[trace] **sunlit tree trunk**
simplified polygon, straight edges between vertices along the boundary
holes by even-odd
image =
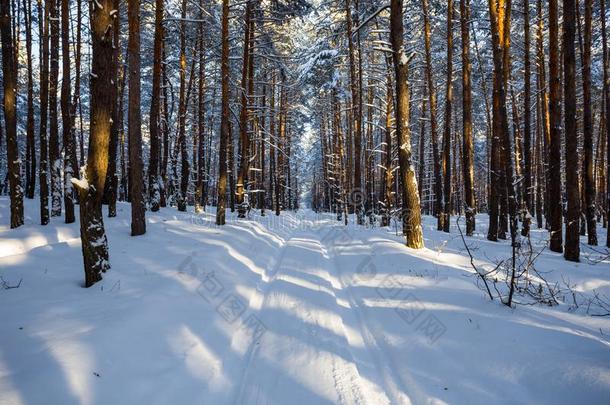
[[[108,205],[108,217],[116,217],[116,204],[118,191],[117,158],[119,142],[123,143],[121,137],[122,127],[122,103],[120,101],[124,79],[120,73],[122,69],[119,62],[120,48],[120,19],[119,0],[113,0],[113,6],[116,11],[113,16],[113,51],[112,58],[108,61],[113,74],[114,82],[111,90],[113,93],[111,98],[112,102],[112,119],[110,140],[109,147],[109,162],[107,172],[107,178],[105,184],[104,200]]]
[[[182,0],[182,6],[180,28],[180,52],[179,61],[180,65],[179,74],[180,80],[178,118],[178,137],[177,141],[178,145],[181,158],[181,170],[180,191],[176,193],[177,199],[177,206],[179,211],[186,211],[187,201],[187,193],[190,170],[190,165],[188,159],[188,154],[186,144],[186,137],[185,133],[186,129],[187,102],[186,85],[187,87],[186,78],[187,69],[186,52],[186,24],[187,0]],[[177,155],[174,158],[174,171],[176,168],[176,163]]]
[[[562,227],[562,208],[561,185],[561,103],[561,80],[559,66],[559,44],[558,7],[557,0],[549,0],[548,8],[549,14],[549,69],[550,91],[549,107],[550,127],[549,161],[548,172],[548,219],[550,227],[550,250],[557,252],[563,252]]]
[[[580,207],[581,197],[579,175],[578,135],[577,131],[576,114],[576,74],[575,70],[576,60],[574,43],[576,38],[576,25],[575,21],[576,7],[574,0],[563,0],[563,39],[562,44],[564,84],[564,114],[565,136],[565,167],[567,204],[566,225],[566,235],[564,256],[567,261],[579,261],[580,247]]]
[[[469,27],[470,21],[470,0],[460,0],[460,15],[462,47],[462,82],[463,86],[462,97],[462,118],[463,146],[462,150],[463,160],[462,168],[463,172],[466,225],[466,235],[472,235],[475,229],[475,210],[474,171],[474,152],[472,128],[472,93],[470,51],[470,31]]]
[[[354,190],[350,190],[351,193],[362,193],[361,186],[362,181],[361,166],[362,128],[362,115],[358,82],[356,70],[356,59],[355,49],[353,41],[352,22],[352,13],[350,0],[345,0],[346,27],[346,31],[348,46],[351,98],[351,112],[353,120],[352,126],[354,135],[354,152],[353,156],[354,166]],[[363,225],[363,216],[360,198],[357,198],[353,207],[356,214],[358,224]]]
[[[533,210],[532,164],[531,151],[532,146],[531,133],[531,69],[530,46],[530,0],[523,0],[524,36],[524,84],[523,139],[524,143],[523,152],[523,174],[524,178],[523,185],[523,191],[524,209],[522,235],[528,237],[531,223],[531,214]]]
[[[104,227],[101,205],[108,162],[108,149],[110,138],[112,112],[115,92],[113,91],[115,74],[113,64],[107,62],[113,59],[113,38],[112,34],[113,20],[111,13],[113,6],[112,0],[98,0],[91,8],[91,26],[92,60],[90,84],[91,94],[91,109],[90,134],[87,164],[85,178],[81,180],[73,179],[73,183],[79,192],[81,236],[85,275],[85,287],[90,287],[102,278],[102,273],[110,268],[108,257],[108,244]]]
[[[411,151],[409,127],[409,104],[408,71],[408,59],[403,48],[403,0],[391,0],[390,35],[393,53],[396,87],[396,129],[401,177],[401,185],[403,201],[403,210],[402,214],[403,226],[403,232],[406,237],[406,246],[418,249],[424,246],[421,222],[421,216],[417,182],[411,162]]]
[[[610,64],[608,50],[605,11],[606,13],[605,0],[600,0],[600,5],[602,28],[602,38],[603,58],[604,76],[605,120],[605,132],[606,154],[606,185],[605,183],[606,193],[605,199],[606,207],[606,217],[604,222],[607,227],[607,237],[606,246],[610,248],[610,227],[607,222],[610,220]]]
[[[249,158],[248,154],[250,141],[248,134],[248,106],[249,102],[248,91],[248,87],[250,51],[250,46],[251,26],[250,22],[252,10],[252,1],[247,1],[244,20],[244,31],[243,52],[241,86],[240,137],[239,167],[236,188],[236,202],[238,206],[238,218],[245,218],[246,212],[246,208],[244,205],[244,192],[245,192],[249,166]]]
[[[219,153],[219,171],[216,221],[216,225],[225,225],[226,195],[227,171],[227,145],[229,136],[229,96],[229,32],[229,0],[222,0],[222,29],[221,33],[222,37],[221,72],[222,99],[221,116],[220,140]]]
[[[203,32],[203,28],[200,28],[198,41],[199,51],[199,62],[198,95],[197,139],[197,149],[196,153],[197,165],[197,179],[195,197],[195,208],[196,212],[202,212],[205,208],[204,193],[205,159],[204,155],[205,135],[205,53]],[[201,16],[204,16],[202,11]]]
[[[442,193],[443,189],[441,169],[441,157],[438,145],[437,130],[436,103],[436,88],[433,79],[433,67],[431,45],[431,33],[428,0],[422,0],[421,3],[423,11],[424,21],[424,35],[425,49],[426,71],[426,79],[428,87],[430,128],[430,134],[433,152],[434,170],[434,182],[435,186],[434,191],[435,195],[434,214],[437,218],[437,230],[443,230],[443,220],[442,209],[443,205]]]
[[[444,232],[449,232],[450,228],[450,219],[452,199],[451,180],[451,136],[453,89],[453,26],[452,22],[453,18],[453,0],[447,0],[447,55],[446,60],[447,64],[446,77],[445,114],[443,140],[442,170],[443,180],[443,219],[442,223]]]
[[[588,244],[594,246],[598,243],[597,239],[596,222],[596,189],[594,173],[593,148],[593,111],[591,91],[591,56],[592,34],[592,0],[585,0],[584,31],[583,49],[581,53],[582,67],[583,101],[583,140],[584,158],[582,171],[584,184],[584,208],[587,228]]]

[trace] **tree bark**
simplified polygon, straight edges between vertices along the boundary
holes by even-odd
[[[131,197],[131,236],[137,236],[146,233],[144,190],[144,183],[142,155],[141,117],[140,98],[140,16],[140,0],[128,0],[128,14],[129,36],[128,42],[129,52],[129,105],[128,118],[130,171],[131,185],[130,189]]]
[[[444,126],[443,141],[442,173],[444,182],[443,187],[443,231],[448,233],[450,230],[450,218],[452,201],[451,178],[451,138],[453,87],[453,23],[453,0],[447,0],[447,54],[446,61],[447,65],[446,76],[445,118]]]
[[[197,148],[196,152],[197,166],[197,173],[195,199],[195,212],[203,212],[205,209],[204,193],[205,159],[204,153],[205,137],[205,63],[204,32],[202,26],[199,30],[199,66],[198,89],[198,106],[197,129]],[[200,16],[203,17],[203,11]],[[203,8],[203,1],[201,5]]]
[[[396,86],[396,131],[399,148],[399,160],[401,176],[401,185],[403,200],[403,232],[406,237],[406,246],[417,249],[424,247],[421,220],[420,206],[416,176],[411,163],[411,151],[409,127],[409,104],[408,71],[408,59],[404,52],[403,45],[403,0],[391,0],[390,29],[390,39],[392,44]]]
[[[62,131],[64,158],[63,166],[64,170],[64,196],[65,218],[65,223],[72,223],[75,221],[74,205],[74,193],[71,178],[75,176],[74,160],[76,153],[73,126],[73,122],[71,112],[72,107],[70,97],[71,97],[70,56],[69,25],[69,0],[61,0],[61,31],[62,53],[62,74],[61,97]]]
[[[25,11],[24,16],[25,20],[26,42],[27,74],[27,117],[26,130],[27,134],[26,151],[26,198],[30,199],[34,198],[36,179],[36,159],[34,111],[33,100],[33,78],[32,55],[32,11],[31,0],[23,0],[23,6]]]
[[[161,128],[160,102],[161,94],[162,59],[163,49],[163,43],[164,29],[163,25],[164,5],[164,0],[155,0],[155,22],[153,60],[153,68],[152,89],[150,115],[150,156],[148,170],[149,192],[149,199],[152,212],[159,211],[161,199],[161,187],[159,153],[159,147]]]
[[[596,221],[595,217],[596,213],[596,189],[594,173],[593,142],[593,112],[591,90],[591,56],[592,34],[592,0],[585,0],[584,19],[584,32],[583,49],[581,53],[582,67],[583,103],[583,140],[584,158],[582,171],[584,183],[584,208],[587,228],[588,244],[594,246],[598,244],[597,238]]]
[[[10,226],[12,230],[24,224],[23,193],[20,175],[20,162],[17,135],[16,103],[17,73],[16,57],[11,27],[11,20],[10,4],[9,0],[0,0],[0,39],[2,47],[3,88],[4,92],[3,96],[4,114],[7,148],[8,172],[10,192],[10,205],[11,213]]]
[[[81,238],[85,273],[85,287],[90,287],[102,278],[102,273],[110,268],[108,257],[108,244],[104,228],[101,206],[108,163],[108,149],[110,138],[113,103],[114,69],[112,63],[107,63],[114,57],[112,29],[114,25],[112,16],[113,4],[112,0],[98,0],[91,8],[92,65],[90,82],[91,99],[90,134],[85,180],[72,180],[79,193],[80,209]]]
[[[124,80],[122,73],[122,67],[119,60],[120,56],[120,11],[119,0],[113,0],[113,6],[116,11],[113,17],[113,51],[112,58],[109,62],[113,72],[114,82],[112,89],[113,92],[112,97],[113,102],[111,132],[109,148],[109,162],[105,187],[104,199],[108,206],[108,217],[116,217],[116,204],[118,193],[119,182],[117,172],[117,158],[119,142],[123,142],[121,134],[122,132],[122,119],[123,115],[122,106],[122,91]]]
[[[428,0],[421,1],[423,11],[424,21],[424,34],[425,48],[426,70],[426,79],[428,87],[430,119],[430,125],[431,129],[430,134],[432,143],[434,167],[434,182],[435,186],[434,191],[435,195],[434,214],[437,218],[437,230],[443,230],[443,218],[442,211],[443,204],[442,193],[443,190],[442,177],[441,157],[438,144],[437,131],[436,104],[436,90],[433,78],[433,71],[431,45],[431,31],[429,19]]]
[[[460,13],[462,45],[462,81],[463,85],[462,104],[463,148],[462,147],[463,163],[462,165],[464,185],[464,195],[466,223],[466,234],[471,237],[474,232],[475,228],[475,214],[476,210],[475,203],[474,176],[474,150],[472,130],[472,96],[471,67],[469,51],[470,35],[469,25],[470,15],[470,0],[460,0]]]
[[[59,70],[59,17],[57,0],[49,0],[50,12],[50,27],[51,35],[50,39],[51,45],[50,49],[51,53],[49,84],[49,116],[50,122],[49,147],[49,151],[51,178],[51,217],[61,216],[61,200],[62,196],[61,175],[62,162],[61,161],[59,140],[57,108],[57,93]]]
[[[219,159],[218,197],[216,219],[216,225],[225,225],[226,195],[227,171],[227,146],[229,135],[229,60],[229,0],[222,0],[222,33],[221,78],[222,93],[221,122],[220,134]]]
[[[241,89],[240,132],[240,140],[239,165],[236,189],[236,194],[238,209],[238,218],[245,218],[246,214],[246,208],[244,204],[244,192],[245,192],[249,166],[249,158],[248,154],[250,142],[248,132],[248,104],[249,102],[248,87],[250,52],[250,44],[251,26],[250,22],[252,10],[252,2],[248,0],[246,5],[244,21],[244,33],[242,71]]]
[[[180,29],[180,67],[179,74],[180,80],[178,122],[178,137],[177,141],[181,157],[181,172],[180,189],[177,194],[177,205],[179,211],[186,211],[187,201],[186,197],[188,186],[190,171],[190,165],[188,160],[188,156],[185,133],[186,129],[187,100],[186,91],[186,72],[187,68],[186,53],[186,25],[187,1],[183,0],[182,5]]]
[[[577,168],[579,164],[578,147],[578,136],[576,122],[576,75],[575,71],[576,61],[575,51],[576,27],[575,19],[576,7],[574,0],[563,0],[563,62],[564,84],[564,114],[565,136],[565,166],[567,203],[566,228],[566,235],[564,256],[566,260],[579,262],[580,249],[580,207],[581,197],[579,175]]]
[[[356,71],[355,51],[353,42],[352,21],[350,0],[345,0],[345,9],[347,30],[346,31],[348,43],[349,63],[350,78],[351,100],[351,109],[353,121],[350,125],[353,125],[354,133],[354,189],[350,191],[350,195],[356,196],[362,193],[361,186],[362,181],[361,166],[362,130],[362,115],[358,82]],[[364,224],[362,209],[362,198],[352,198],[356,215],[358,225]]]
[[[531,222],[531,214],[533,210],[532,164],[531,151],[532,146],[531,133],[531,69],[530,46],[530,0],[523,0],[524,30],[524,101],[523,123],[524,121],[523,138],[524,144],[523,151],[524,163],[523,167],[524,185],[524,206],[522,236],[528,236]]]
[[[603,68],[604,66],[604,87],[605,109],[605,130],[606,152],[606,185],[606,197],[606,213],[605,226],[610,219],[610,64],[608,52],[608,48],[606,26],[606,19],[605,15],[606,9],[605,4],[605,0],[600,0],[600,5],[602,28]],[[607,226],[607,237],[606,246],[610,248],[610,226]]]
[[[550,228],[550,250],[559,253],[563,252],[562,223],[561,169],[561,80],[559,68],[559,40],[558,35],[559,31],[558,22],[558,7],[557,0],[549,0],[549,60],[550,94],[549,106],[550,128],[549,160],[548,175],[548,212]]]
[[[49,30],[49,10],[48,3],[43,4],[43,0],[38,0],[39,35],[40,37],[40,59],[39,63],[40,67],[40,113],[39,136],[40,160],[39,166],[40,198],[40,219],[41,225],[47,225],[49,222],[49,187],[47,173],[48,175],[48,146],[47,142],[48,138],[47,133],[48,109],[48,95],[49,85],[48,81],[49,69],[49,42],[48,38]]]

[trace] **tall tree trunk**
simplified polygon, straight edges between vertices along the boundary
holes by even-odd
[[[62,74],[61,97],[62,133],[64,153],[64,196],[65,218],[65,223],[72,223],[75,221],[74,204],[74,194],[71,179],[75,173],[75,169],[72,158],[76,154],[73,126],[73,122],[71,112],[71,99],[70,56],[69,23],[70,16],[69,13],[69,0],[61,0],[61,31],[62,53]]]
[[[540,123],[542,139],[541,140],[541,160],[539,163],[542,169],[542,176],[539,180],[544,183],[543,203],[541,204],[544,209],[546,224],[547,229],[550,226],[548,206],[549,202],[549,183],[550,181],[548,168],[548,150],[550,143],[550,123],[549,100],[546,83],[546,77],[544,45],[544,26],[543,19],[542,0],[537,0],[537,14],[538,18],[537,29],[537,66],[538,64],[537,78],[538,92],[540,96],[541,108],[540,110],[542,123]]]
[[[421,216],[417,182],[414,171],[411,165],[411,151],[409,127],[409,104],[408,71],[408,59],[403,48],[403,0],[391,0],[390,27],[390,39],[392,44],[396,86],[396,131],[398,144],[402,194],[403,200],[403,232],[406,237],[406,246],[417,249],[424,247],[421,221]]]
[[[198,89],[198,106],[197,129],[197,149],[196,154],[197,164],[197,168],[195,200],[195,212],[201,212],[205,210],[204,192],[205,160],[204,152],[205,138],[205,56],[204,35],[203,26],[199,30],[199,39],[198,43],[199,49],[199,66]],[[203,7],[203,2],[200,3],[201,7]],[[200,16],[203,17],[203,10]],[[195,161],[195,153],[193,158]]]
[[[275,183],[276,187],[276,216],[280,215],[281,208],[286,206],[284,201],[285,197],[285,166],[286,144],[285,140],[286,130],[285,112],[286,104],[286,89],[283,76],[280,84],[278,122],[278,134],[276,142],[278,150],[277,152],[276,177]]]
[[[523,198],[525,203],[524,206],[522,236],[528,236],[531,222],[531,214],[533,210],[532,164],[531,151],[532,146],[531,133],[531,70],[530,47],[530,0],[523,0],[524,30],[524,103],[523,121],[524,123],[523,136],[524,144],[523,151],[524,163],[523,167],[524,185],[524,193]]]
[[[549,56],[550,97],[549,104],[550,128],[549,161],[548,176],[548,198],[550,233],[550,249],[555,252],[563,252],[562,242],[562,207],[561,184],[561,82],[559,67],[559,45],[558,7],[557,0],[549,0]]]
[[[116,205],[118,194],[117,158],[119,142],[123,143],[122,134],[122,119],[123,115],[122,104],[122,90],[124,82],[124,77],[121,73],[122,67],[119,60],[120,56],[120,9],[119,0],[113,0],[113,6],[116,11],[113,16],[113,53],[109,63],[113,73],[114,82],[112,88],[113,93],[111,97],[113,103],[112,108],[112,119],[110,140],[109,147],[109,162],[107,172],[107,178],[105,182],[105,188],[104,199],[108,204],[108,216],[113,218],[117,216]],[[123,164],[121,168],[123,174]]]
[[[425,135],[426,129],[426,119],[427,97],[427,88],[424,84],[422,91],[422,95],[420,119],[420,136],[418,141],[419,147],[419,154],[418,158],[419,162],[418,179],[418,194],[421,202],[425,199],[423,194],[426,169],[425,145],[426,145]],[[424,212],[427,213],[427,208],[423,208]],[[426,207],[425,203],[423,207]]]
[[[443,230],[443,220],[442,209],[443,205],[442,192],[443,190],[442,177],[441,157],[438,144],[437,129],[436,106],[436,88],[433,79],[433,67],[431,45],[431,31],[429,17],[429,11],[428,0],[422,0],[421,3],[423,10],[424,22],[425,57],[426,61],[426,79],[428,87],[429,105],[429,113],[431,131],[430,135],[432,143],[434,167],[434,182],[435,186],[434,191],[435,195],[434,214],[437,218],[437,230]]]
[[[226,195],[227,171],[227,145],[229,138],[229,112],[229,47],[229,0],[222,0],[222,33],[221,78],[222,94],[221,121],[219,155],[219,171],[216,221],[216,225],[225,225]]]
[[[79,176],[78,168],[84,166],[85,162],[84,149],[83,118],[80,92],[81,74],[81,53],[82,7],[82,1],[76,0],[77,6],[76,28],[72,30],[77,34],[73,35],[73,39],[75,47],[75,54],[74,58],[75,68],[75,78],[74,91],[71,108],[72,129],[74,133],[74,126],[77,106],[79,110],[79,118],[80,124],[79,137],[80,159],[80,164],[76,157],[76,135],[71,135],[74,143],[72,161],[73,159],[72,165],[74,169],[74,175]]]
[[[155,0],[155,23],[154,40],[152,89],[150,115],[150,156],[148,169],[149,197],[151,211],[155,212],[159,210],[160,205],[161,195],[159,151],[161,115],[160,114],[161,83],[162,65],[163,41],[164,29],[163,24],[164,4],[164,0]]]
[[[108,149],[110,138],[114,90],[113,92],[115,74],[113,64],[108,62],[112,60],[114,54],[113,47],[113,36],[109,35],[113,25],[113,17],[111,13],[114,8],[112,0],[98,0],[91,8],[92,73],[90,78],[91,100],[90,134],[86,172],[86,177],[82,180],[72,180],[79,193],[81,236],[85,275],[85,287],[90,287],[102,278],[102,273],[110,268],[108,257],[108,244],[104,228],[101,206],[108,163]]]
[[[579,164],[578,147],[578,137],[576,121],[576,76],[575,72],[576,60],[574,43],[576,30],[575,17],[575,0],[563,0],[563,58],[564,88],[564,106],[565,114],[564,118],[565,132],[565,166],[567,203],[566,228],[566,236],[564,256],[568,261],[579,261],[580,247],[580,203],[581,197],[579,176],[577,168]]]
[[[49,151],[51,178],[51,216],[60,216],[62,211],[61,204],[62,193],[61,178],[61,171],[62,165],[60,153],[58,126],[57,103],[57,93],[59,70],[59,23],[60,19],[59,17],[57,0],[49,0],[50,9],[51,55],[49,83],[49,107],[50,111],[49,115],[50,123]]]
[[[355,51],[353,42],[352,21],[350,0],[345,0],[345,9],[347,29],[346,31],[348,43],[349,63],[351,98],[351,110],[353,121],[350,125],[353,125],[354,141],[354,189],[350,191],[352,198],[358,224],[363,225],[363,217],[360,194],[362,193],[361,186],[362,181],[361,168],[362,127],[362,115],[358,82],[356,71]]]
[[[178,142],[181,159],[181,172],[180,191],[176,194],[178,198],[177,205],[179,211],[186,211],[187,201],[187,193],[190,170],[185,134],[186,128],[187,101],[186,88],[186,72],[187,68],[186,53],[186,29],[187,1],[183,0],[182,5],[180,29],[180,70],[179,74],[180,80],[178,122]]]
[[[250,22],[252,10],[252,1],[247,1],[245,12],[244,23],[243,62],[242,68],[241,95],[240,128],[240,138],[239,165],[236,189],[236,193],[238,209],[238,218],[245,218],[246,214],[246,208],[244,202],[244,192],[245,192],[249,166],[249,158],[248,154],[250,141],[248,134],[248,105],[249,101],[248,92],[248,81],[249,75],[248,71],[250,58],[250,44],[251,26]]]
[[[462,47],[462,82],[463,86],[462,103],[463,146],[462,150],[463,158],[462,168],[463,172],[466,225],[466,233],[469,237],[474,233],[475,227],[475,213],[476,209],[475,204],[474,177],[474,150],[472,130],[472,96],[471,67],[469,51],[470,37],[469,33],[470,15],[470,0],[460,0],[460,12]]]
[[[262,95],[260,123],[260,151],[259,149],[260,157],[260,180],[259,189],[262,193],[259,199],[259,203],[258,207],[261,211],[261,216],[265,216],[265,205],[267,194],[269,190],[266,186],[265,175],[266,163],[265,165],[266,137],[266,114],[267,104],[266,92],[267,86],[265,82],[262,86]],[[266,83],[268,76],[264,75]],[[326,159],[323,155],[323,162]],[[323,116],[322,120],[324,120]]]
[[[140,98],[140,10],[140,0],[128,0],[128,14],[129,36],[128,44],[129,50],[129,103],[128,120],[130,171],[131,185],[130,189],[131,195],[131,236],[143,235],[146,231],[144,191],[144,177],[142,157],[141,117]]]
[[[385,125],[384,129],[385,143],[384,182],[385,186],[384,195],[384,203],[385,205],[384,214],[382,218],[382,226],[389,226],[392,207],[393,205],[393,196],[392,191],[394,179],[393,180],[392,157],[392,133],[393,129],[392,122],[392,115],[394,103],[393,92],[393,86],[391,61],[390,58],[386,58],[386,94],[385,117]]]
[[[40,69],[40,113],[39,136],[40,160],[39,170],[40,184],[40,217],[41,225],[47,225],[49,222],[49,204],[48,163],[47,125],[48,117],[48,95],[49,85],[48,81],[49,69],[49,43],[48,39],[49,27],[49,10],[48,3],[43,4],[43,0],[38,0],[38,7],[40,51],[39,52],[41,60],[39,61]]]
[[[276,105],[275,101],[276,87],[276,75],[273,71],[272,76],[270,92],[270,159],[269,182],[269,190],[271,206],[273,210],[275,200],[276,202],[279,195],[274,194],[276,163],[276,151],[277,147],[276,136]]]
[[[449,232],[450,228],[450,218],[452,201],[451,178],[451,139],[453,84],[453,23],[453,0],[447,0],[447,56],[446,60],[447,64],[446,79],[445,116],[443,139],[443,147],[442,170],[444,184],[443,185],[443,217],[443,232]]]
[[[3,92],[4,115],[7,147],[8,173],[10,188],[10,206],[11,212],[10,227],[14,229],[24,224],[23,193],[21,184],[19,151],[17,137],[16,102],[17,74],[16,56],[11,29],[11,20],[10,4],[9,0],[0,0],[0,39],[2,46]]]
[[[167,207],[168,176],[167,178],[168,168],[170,144],[169,121],[169,116],[170,116],[168,104],[168,86],[169,88],[166,68],[164,63],[165,59],[165,44],[162,38],[161,66],[161,70],[163,102],[162,114],[159,119],[163,148],[163,152],[160,164],[159,172],[160,178],[159,182],[160,190],[160,207]]]
[[[592,34],[592,0],[585,0],[584,29],[584,34],[583,51],[581,56],[582,61],[583,103],[583,140],[584,158],[582,171],[584,179],[584,207],[586,218],[587,228],[588,244],[594,246],[598,244],[597,237],[595,214],[596,214],[596,188],[594,174],[593,149],[593,112],[591,90],[591,56]]]
[[[606,214],[605,225],[610,219],[610,65],[608,49],[605,11],[606,13],[605,0],[600,0],[600,5],[602,28],[603,65],[604,67],[604,87],[605,109],[605,124],[606,158],[606,195]],[[610,248],[610,226],[607,226],[607,237],[606,246]]]
[[[32,55],[32,11],[31,0],[23,0],[25,13],[26,39],[27,73],[27,119],[26,130],[27,134],[26,151],[26,180],[26,197],[30,199],[34,198],[36,179],[36,156],[34,111],[33,100],[33,78]]]

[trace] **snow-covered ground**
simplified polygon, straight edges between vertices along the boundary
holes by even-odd
[[[240,220],[230,219],[225,227],[216,228],[211,214],[186,214],[167,208],[156,214],[147,212],[148,226],[146,236],[129,236],[129,205],[119,204],[119,218],[106,219],[112,268],[96,286],[84,290],[78,222],[67,226],[57,217],[46,228],[38,225],[38,206],[29,200],[26,205],[26,225],[16,230],[8,230],[8,199],[0,198],[0,282],[19,288],[0,289],[0,404],[338,404],[423,404],[560,403],[607,404],[610,399],[610,317],[591,316],[598,309],[574,305],[570,296],[558,306],[520,305],[513,309],[491,300],[479,288],[457,229],[448,234],[435,231],[434,218],[425,218],[426,250],[408,250],[392,228],[344,227],[330,216],[306,211]],[[596,293],[610,296],[610,262],[597,260],[605,255],[603,247],[594,252],[583,245],[583,260],[580,264],[567,263],[561,255],[543,251],[536,263],[548,281],[571,285],[578,303]],[[485,214],[478,218],[478,234],[466,240],[481,267],[490,266],[509,255],[509,244],[485,241]],[[547,232],[534,230],[534,245],[543,246]]]

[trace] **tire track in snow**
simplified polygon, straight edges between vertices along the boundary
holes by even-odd
[[[293,230],[281,247],[281,251],[276,261],[271,267],[271,271],[263,273],[260,280],[257,284],[256,289],[248,304],[249,309],[259,315],[267,299],[271,285],[277,276],[293,236],[295,232]],[[238,384],[237,394],[233,402],[236,404],[243,404],[245,392],[246,384],[252,364],[260,346],[260,341],[253,340],[249,345],[245,354],[246,362],[244,366],[243,371]],[[264,339],[264,334],[260,340]]]
[[[337,296],[344,299],[348,304],[351,312],[356,319],[366,348],[374,363],[388,396],[393,404],[424,404],[429,402],[426,395],[419,389],[412,377],[399,370],[390,354],[390,348],[384,336],[379,333],[379,329],[375,328],[367,315],[362,302],[355,297],[351,290],[351,285],[347,284],[344,274],[336,263],[337,256],[332,250],[324,246],[328,256],[331,260],[338,284],[336,290]],[[350,241],[358,243],[358,248],[364,248],[368,253],[359,255],[362,258],[370,255],[371,247],[360,240],[355,238],[352,232]],[[336,239],[327,242],[334,242]]]
[[[352,352],[344,346],[348,339],[342,316],[338,313],[340,309],[328,267],[332,265],[314,231],[302,231],[292,235],[284,245],[277,262],[256,295],[251,300],[251,309],[257,310],[263,320],[267,318],[263,314],[266,309],[290,308],[290,324],[275,323],[278,333],[269,337],[266,342],[279,365],[302,365],[297,383],[307,395],[316,397],[320,400],[335,397],[338,403],[346,404],[387,403],[387,399],[379,401],[383,393],[365,389]],[[272,369],[264,370],[253,366],[263,344],[254,344],[248,349],[246,361],[234,404],[270,402],[262,390],[269,390],[286,388],[278,385],[288,377]],[[290,284],[291,279],[300,275],[306,278],[315,275],[320,278],[317,290],[296,284]],[[320,310],[319,293],[338,305],[335,311],[330,307],[330,315]],[[307,394],[307,380],[311,382],[312,372],[319,381],[319,385]],[[268,352],[261,360],[262,368],[266,367],[265,361],[270,357]],[[274,284],[279,278],[288,283],[286,286]],[[313,261],[301,260],[304,256]],[[279,395],[291,395],[288,391]],[[300,327],[299,319],[305,326]],[[294,291],[302,292],[302,296]]]

